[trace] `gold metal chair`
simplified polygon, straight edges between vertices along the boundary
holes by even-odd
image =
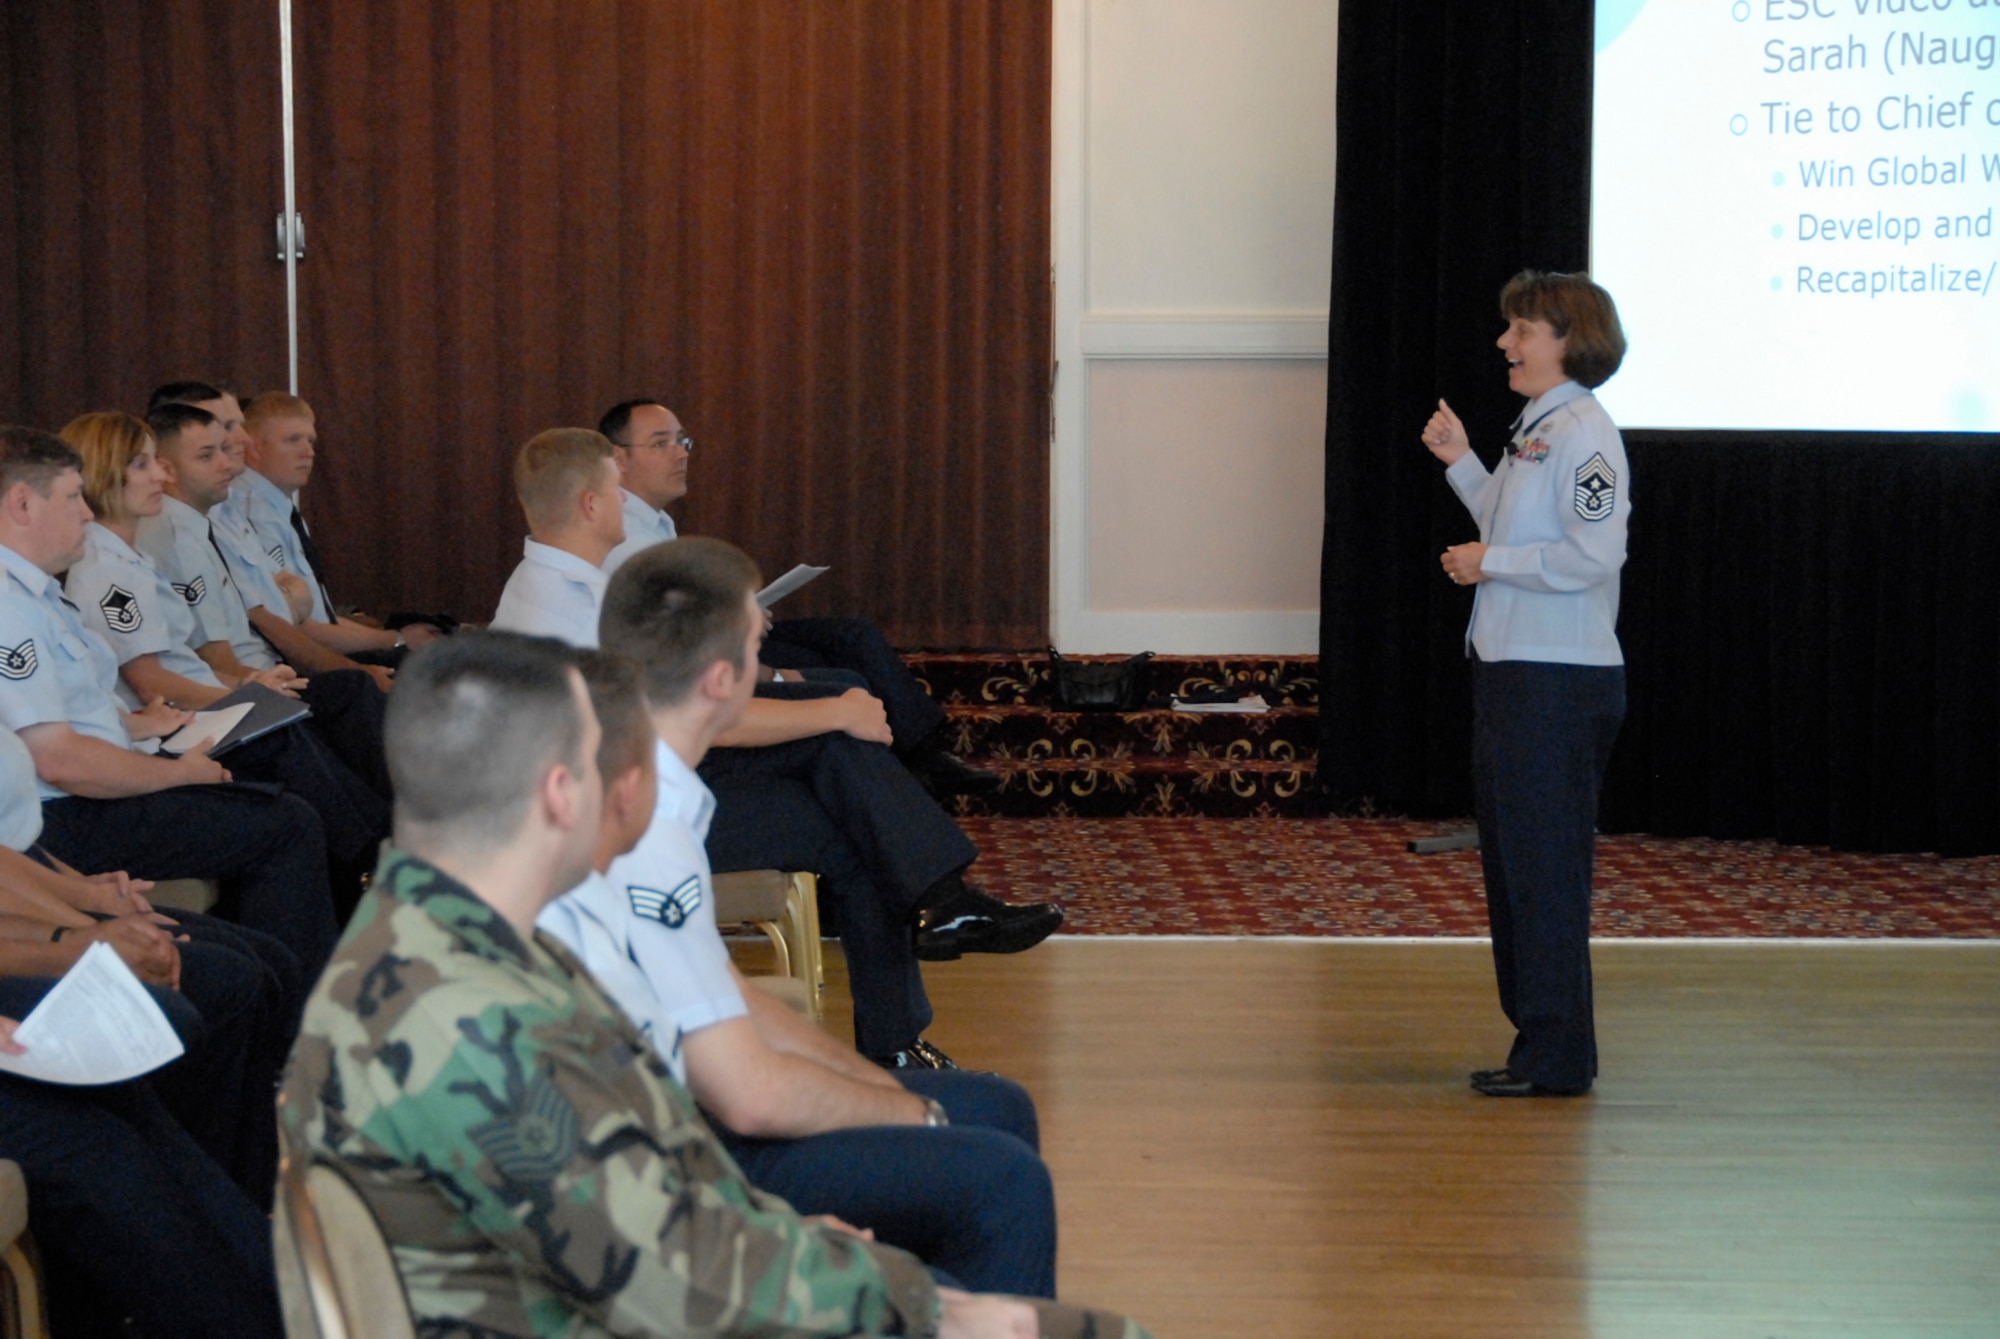
[[[717,926],[748,925],[763,933],[772,944],[779,975],[799,982],[804,989],[807,1015],[815,1022],[823,1020],[824,970],[818,912],[816,876],[812,873],[757,869],[714,876]],[[796,992],[774,991],[796,1003]]]
[[[279,1288],[287,1339],[414,1339],[415,1329],[406,1294],[385,1236],[365,1201],[344,1175],[331,1166],[304,1159],[288,1148],[281,1161],[273,1230]]]
[[[27,1234],[28,1206],[27,1188],[20,1167],[11,1161],[0,1161],[0,1267],[0,1334],[9,1339],[44,1339],[47,1333],[46,1311],[39,1273]]]

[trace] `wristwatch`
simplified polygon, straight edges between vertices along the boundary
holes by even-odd
[[[392,649],[404,649],[407,644],[403,632],[397,629]]]
[[[925,1124],[932,1128],[949,1128],[950,1122],[946,1109],[935,1099],[925,1098],[926,1115]]]

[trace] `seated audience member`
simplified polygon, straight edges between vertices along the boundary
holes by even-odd
[[[1062,912],[1050,903],[1012,907],[967,884],[962,876],[978,851],[887,749],[880,704],[859,688],[832,698],[792,701],[755,700],[702,762],[701,777],[718,798],[707,854],[718,871],[773,868],[816,872],[848,960],[858,1043],[863,1053],[893,1067],[951,1067],[951,1060],[920,1037],[932,1017],[917,958],[955,958],[967,952],[1018,952],[1034,946],[1061,924]],[[523,562],[511,576],[492,625],[501,630],[553,636],[585,649],[596,646],[605,579],[601,563],[623,532],[619,487],[609,440],[586,429],[555,429],[529,440],[516,459],[516,485],[531,532]]]
[[[82,455],[85,496],[97,518],[87,528],[84,554],[65,576],[65,591],[87,624],[119,659],[118,695],[130,711],[158,698],[182,709],[205,708],[230,690],[193,648],[198,639],[193,610],[160,573],[153,559],[134,548],[139,523],[163,510],[165,478],[147,425],[122,411],[84,415],[64,428],[63,438]],[[324,824],[330,856],[359,880],[389,828],[389,802],[354,774],[309,728],[287,728],[238,747],[229,754],[231,771],[247,779],[283,784],[314,806]],[[241,677],[295,697],[308,686],[284,666],[250,671]],[[336,891],[350,881],[336,870]]]
[[[409,659],[390,709],[389,755],[396,786],[396,842],[312,999],[286,1081],[282,1118],[296,1145],[342,1168],[383,1223],[421,1332],[498,1334],[739,1335],[1140,1336],[1124,1318],[938,1288],[919,1259],[831,1222],[810,1220],[747,1181],[661,1058],[580,965],[534,927],[541,910],[591,870],[603,796],[594,761],[601,735],[570,654],[549,641],[472,632],[431,645]]]
[[[104,1087],[66,1087],[0,1073],[0,1155],[22,1166],[32,1210],[31,1226],[47,1267],[52,1328],[56,1335],[121,1334],[129,1317],[147,1339],[265,1339],[283,1333],[267,1217],[171,1117],[143,1079]],[[13,1039],[16,1020],[0,1016],[0,1052],[25,1053]]]
[[[715,801],[693,771],[709,743],[751,697],[763,619],[755,604],[756,570],[745,555],[719,541],[698,539],[642,555],[613,578],[603,634],[622,655],[585,652],[582,666],[603,736],[597,756],[606,800],[596,874],[543,912],[538,925],[569,947],[648,1037],[701,1105],[747,1178],[804,1213],[826,1213],[867,1227],[973,1290],[1051,1297],[1055,1287],[1055,1208],[1050,1178],[1038,1155],[1035,1106],[1022,1088],[998,1076],[957,1071],[909,1071],[892,1077],[740,977],[719,934],[704,839]]]
[[[223,429],[223,454],[228,458],[231,483],[227,495],[210,509],[208,516],[212,530],[218,537],[228,536],[246,544],[251,552],[259,552],[248,516],[247,487],[240,481],[248,468],[249,437],[244,410],[232,389],[200,381],[181,381],[156,387],[148,400],[148,415],[168,404],[188,405],[209,412]],[[303,621],[312,605],[312,590],[303,579],[285,572],[275,560],[258,562],[256,570],[238,578],[260,590],[271,589],[280,595],[293,622]]]
[[[43,848],[73,866],[126,869],[145,879],[212,878],[221,882],[224,908],[234,919],[275,936],[299,957],[303,971],[316,972],[337,937],[320,819],[303,799],[266,787],[232,784],[230,773],[198,746],[176,759],[146,755],[134,743],[164,737],[184,724],[188,715],[155,702],[143,713],[125,714],[115,698],[116,656],[87,629],[53,577],[82,558],[88,513],[77,454],[57,437],[34,429],[4,426],[0,431],[0,622],[8,630],[0,644],[0,723],[17,732],[33,757],[44,803]]]
[[[272,670],[283,664],[308,676],[299,694],[313,709],[312,726],[344,762],[386,800],[390,793],[381,753],[382,696],[393,679],[390,670],[359,666],[318,646],[285,616],[282,597],[273,587],[261,605],[245,594],[207,517],[236,477],[223,446],[223,429],[205,409],[173,402],[152,411],[147,420],[168,479],[160,514],[139,521],[133,547],[144,554],[187,602],[198,624],[194,650],[220,678],[236,682],[259,670]]]
[[[163,400],[166,392],[200,384],[176,383],[156,391],[147,419],[159,437],[163,457],[171,455],[167,431],[158,419],[175,408],[194,408],[208,413],[221,431],[217,460],[210,471],[220,476],[203,484],[214,484],[215,499],[202,508],[204,518],[211,520],[210,539],[239,583],[250,621],[282,656],[311,674],[328,669],[362,669],[374,676],[383,693],[390,690],[392,673],[383,667],[361,665],[310,638],[302,624],[312,604],[310,589],[299,575],[282,570],[258,541],[248,519],[247,490],[237,483],[246,470],[250,439],[234,394],[217,390],[218,399],[196,403],[184,398]],[[216,407],[230,416],[227,421],[217,416]]]
[[[998,774],[972,766],[951,752],[947,744],[947,718],[941,706],[927,693],[874,624],[857,618],[804,618],[767,623],[768,633],[759,659],[763,674],[787,670],[786,679],[830,669],[855,672],[883,704],[898,756],[936,795],[987,793],[999,788]],[[677,538],[675,524],[664,508],[686,494],[693,441],[674,412],[655,400],[630,400],[603,414],[598,430],[615,445],[622,486],[625,537],[602,565],[609,575],[640,549]]]
[[[323,645],[351,657],[367,657],[366,663],[396,663],[407,648],[419,646],[444,633],[433,623],[416,621],[394,628],[373,627],[338,614],[325,583],[324,562],[297,502],[310,477],[316,460],[317,432],[314,411],[305,400],[282,392],[268,392],[255,397],[244,411],[248,442],[248,467],[232,488],[232,498],[239,502],[248,523],[248,533],[235,539],[231,547],[268,558],[281,573],[299,576],[311,596],[308,613],[299,621],[308,634]]]
[[[0,1014],[24,1017],[94,943],[107,944],[152,992],[188,1047],[184,1056],[147,1078],[177,1119],[258,1204],[270,1201],[277,1152],[271,1108],[273,1088],[303,1003],[304,986],[280,976],[288,967],[295,978],[297,960],[263,936],[181,912],[170,918],[154,912],[142,895],[151,884],[117,878],[91,880],[41,864],[28,856],[43,824],[33,759],[14,732],[0,727]]]

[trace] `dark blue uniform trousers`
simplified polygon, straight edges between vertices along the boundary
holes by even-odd
[[[1624,668],[1519,661],[1473,662],[1474,700],[1473,781],[1500,1006],[1518,1033],[1505,1063],[1515,1075],[1547,1087],[1588,1089],[1597,1074],[1589,945],[1590,911],[1597,811],[1602,780],[1625,709]]]
[[[260,1339],[282,1333],[268,1223],[262,1212],[180,1128],[143,1081],[103,1088],[66,1088],[0,1074],[0,1156],[20,1163],[28,1185],[33,1231],[49,1262],[54,1333],[117,1334],[120,1317],[133,1316],[148,1339]]]
[[[897,1074],[907,1088],[941,1103],[952,1120],[949,1128],[871,1126],[788,1140],[746,1139],[719,1128],[723,1141],[753,1184],[783,1198],[802,1214],[832,1214],[876,1233],[877,1239],[911,1252],[961,1286],[976,1291],[1049,1298],[1055,1297],[1056,1219],[1051,1179],[1038,1154],[1038,1125],[1032,1101],[1021,1087],[999,1076],[961,1071],[916,1071]]]
[[[320,818],[304,800],[267,785],[237,782],[177,787],[141,796],[113,799],[70,797],[46,801],[40,845],[69,865],[88,872],[122,869],[137,877],[154,880],[194,878],[219,880],[222,894],[219,908],[225,917],[276,938],[297,957],[304,978],[315,981],[327,961],[339,932],[329,886],[325,841]]]
[[[915,952],[913,917],[922,897],[941,880],[968,867],[978,851],[901,763],[884,747],[833,732],[763,748],[710,750],[698,771],[718,801],[706,848],[715,872],[770,868],[814,872],[819,878],[826,920],[844,944],[853,999],[857,1048],[865,1055],[883,1057],[910,1046],[932,1019]]]
[[[776,623],[763,645],[759,660],[771,668],[809,670],[831,668],[857,672],[871,692],[883,703],[896,748],[904,749],[923,741],[945,723],[945,710],[928,694],[875,624],[856,617],[786,619]]]

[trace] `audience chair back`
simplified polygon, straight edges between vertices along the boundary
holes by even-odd
[[[273,1230],[278,1279],[287,1339],[415,1339],[415,1329],[406,1294],[386,1238],[368,1206],[348,1179],[334,1167],[304,1159],[288,1149],[282,1160]]]
[[[32,1255],[32,1244],[27,1235],[28,1209],[27,1187],[20,1166],[10,1161],[0,1161],[0,1257],[4,1257],[4,1274],[0,1274],[0,1335],[8,1339],[45,1339],[47,1324],[40,1275]]]
[[[773,993],[796,1004],[802,991],[806,1015],[815,1023],[823,1020],[824,971],[815,874],[769,870],[723,873],[714,877],[717,923],[721,928],[746,923],[761,932],[771,941],[780,977],[789,977],[798,985],[778,987]]]

